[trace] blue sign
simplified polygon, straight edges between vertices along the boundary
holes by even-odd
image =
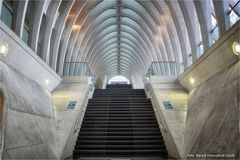
[[[170,102],[171,101],[163,101],[163,106],[164,104],[165,109],[173,109],[173,107]]]
[[[67,109],[74,109],[77,103],[77,101],[70,101],[67,107]]]

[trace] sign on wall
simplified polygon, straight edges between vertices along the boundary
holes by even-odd
[[[75,109],[77,102],[78,101],[70,101],[67,107],[67,109]]]
[[[165,109],[173,109],[173,107],[170,101],[163,101],[163,106],[164,104]]]

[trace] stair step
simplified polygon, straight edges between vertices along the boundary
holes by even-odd
[[[91,99],[105,99],[103,98],[111,99],[115,99],[119,98],[124,99],[124,97],[126,101],[126,99],[135,98],[133,99],[142,98],[146,98],[146,95],[140,94],[131,95],[123,94],[122,95],[118,94],[114,95],[110,94],[100,94],[98,95],[93,95],[93,98]]]
[[[103,145],[107,143],[107,144],[112,145],[146,145],[153,144],[151,145],[155,144],[157,145],[158,144],[164,144],[164,143],[163,139],[151,140],[136,140],[132,141],[126,140],[109,140],[107,141],[104,139],[100,140],[84,140],[78,141],[77,140],[76,145],[88,144],[89,145],[99,144],[98,145],[102,144]]]
[[[153,135],[145,136],[147,135],[141,136],[131,136],[115,135],[117,136],[109,135],[105,135],[101,136],[97,135],[80,135],[78,138],[78,140],[83,140],[81,139],[87,140],[91,139],[92,140],[99,140],[103,139],[108,140],[119,140],[117,139],[124,140],[153,140],[162,139],[162,136],[159,135],[155,136],[157,135]]]
[[[130,99],[120,100],[122,99],[118,100],[103,100],[99,99],[97,100],[93,99],[95,100],[89,100],[89,103],[145,103],[152,102],[148,99]]]
[[[116,103],[121,102],[119,103],[124,102],[150,102],[150,100],[148,99],[139,98],[137,99],[90,99],[89,102],[104,102],[108,103],[109,102],[114,103],[112,102]]]
[[[89,101],[88,106],[100,106],[98,107],[106,106],[110,108],[111,107],[120,107],[124,106],[123,107],[127,105],[128,107],[137,106],[144,106],[142,107],[147,106],[151,106],[151,103],[149,102],[136,102],[128,103],[130,102],[125,103],[127,102],[114,103],[108,102],[110,103],[102,102],[103,103],[99,102],[101,103],[97,102],[98,103],[94,102],[90,102]]]
[[[93,108],[92,106],[91,108],[87,108],[87,111],[110,111],[108,110],[115,111],[153,111],[151,107],[109,107],[111,108],[107,107],[102,108],[104,107],[100,108],[100,107]]]
[[[157,124],[157,122],[152,120],[143,120],[145,121],[141,120],[131,120],[131,119],[127,121],[125,120],[119,121],[103,120],[87,120],[83,121],[83,124],[125,124],[129,123],[134,124]]]
[[[102,97],[93,97],[92,99],[88,99],[93,101],[96,100],[105,100],[110,101],[111,100],[115,101],[116,99],[116,101],[121,100],[125,101],[126,100],[149,100],[148,97],[147,99],[145,95],[140,96],[138,94],[137,96],[125,97],[104,97],[106,96]]]
[[[154,127],[158,128],[159,127],[156,123],[154,124],[89,124],[83,123],[82,126],[83,128],[92,127],[106,127],[110,128],[112,127],[127,128],[129,127],[134,128],[149,127]]]
[[[158,128],[153,127],[155,128],[148,127],[136,128],[117,128],[119,127],[106,128],[100,127],[102,128],[81,128],[81,131],[91,131],[100,132],[104,131],[113,132],[130,132],[135,131],[133,132],[142,131],[160,131],[160,129]]]
[[[115,145],[109,144],[108,146],[108,144],[92,145],[82,144],[84,145],[76,145],[75,148],[77,150],[83,150],[88,149],[93,150],[91,149],[98,150],[106,149],[113,150],[120,149],[127,150],[125,149],[130,150],[137,150],[135,149],[139,150],[154,149],[165,149],[165,146],[160,144],[155,145],[150,144],[146,145],[136,145],[132,144],[131,146],[131,144],[125,145],[126,144],[122,145],[117,145],[119,144]]]
[[[142,104],[139,104],[131,103],[131,105],[127,104],[112,104],[108,103],[110,104],[105,103],[105,105],[101,105],[91,104],[90,105],[88,104],[87,108],[95,108],[93,107],[98,108],[106,108],[104,107],[111,108],[124,108],[122,107],[129,108],[137,108],[135,107],[144,108],[149,108],[153,106],[149,103],[150,104],[144,104],[146,103]]]
[[[84,120],[109,120],[113,121],[124,120],[155,120],[155,116],[150,116],[152,117],[84,117]]]
[[[157,135],[161,136],[161,133],[159,132],[155,132],[157,131],[153,132],[145,131],[141,132],[137,131],[139,132],[110,132],[104,131],[102,132],[80,132],[79,135],[89,136],[94,135],[101,135],[116,136],[120,135],[124,136],[128,135],[126,136],[134,136],[143,135],[141,136],[148,135],[152,135],[159,136]]]
[[[129,109],[129,111],[124,110],[126,111],[117,111],[113,110],[105,111],[91,111],[87,110],[85,114],[109,114],[107,115],[111,114],[153,114],[153,112],[151,111],[138,111],[140,110],[136,111],[135,111],[132,113]]]
[[[107,117],[105,116],[110,117],[130,117],[128,116],[137,117],[153,117],[155,116],[154,113],[150,113],[148,114],[144,113],[136,114],[135,113],[131,114],[132,113],[126,114],[112,114],[102,113],[98,113],[94,114],[86,113],[85,116],[88,117],[104,117],[102,116]]]
[[[73,158],[80,158],[80,159],[89,157],[95,160],[99,159],[100,157],[105,158],[113,157],[117,158],[122,157],[128,158],[139,157],[144,159],[137,159],[139,160],[153,160],[148,157],[156,158],[154,160],[159,160],[168,157],[167,151],[155,115],[154,111],[152,107],[151,100],[147,98],[144,89],[131,89],[131,85],[107,85],[108,89],[97,89],[94,91],[93,98],[89,100],[88,104],[75,147],[73,154]]]
[[[87,110],[90,109],[103,109],[107,110],[112,109],[112,110],[117,109],[127,109],[131,110],[132,108],[132,110],[137,109],[141,110],[142,109],[152,109],[151,106],[152,105],[145,104],[143,105],[133,105],[129,106],[125,105],[118,105],[120,106],[114,105],[97,106],[91,105],[93,106],[87,106]]]
[[[166,150],[156,149],[158,150],[135,150],[131,151],[127,150],[91,150],[85,149],[87,150],[74,150],[74,154],[84,155],[84,156],[88,155],[91,156],[93,155],[98,156],[96,155],[101,156],[109,156],[116,155],[116,154],[120,156],[121,158],[121,156],[138,155],[138,156],[143,155],[149,155],[149,153],[152,157],[154,155],[158,155],[158,156],[163,154],[167,154]]]

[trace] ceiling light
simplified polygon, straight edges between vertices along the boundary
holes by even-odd
[[[190,83],[193,84],[195,83],[195,79],[191,77],[190,78]]]
[[[74,26],[73,24],[72,30],[76,30],[80,28],[82,26],[80,25],[75,24]]]
[[[235,41],[232,45],[232,49],[235,55],[239,56],[240,54],[240,43],[236,42]]]
[[[8,52],[8,44],[6,43],[2,43],[4,44],[0,44],[0,53],[2,56],[6,56]]]
[[[161,35],[155,35],[155,39],[157,43],[161,43]]]
[[[70,14],[69,13],[68,18],[74,18],[76,16],[74,14]]]
[[[163,32],[163,27],[159,26],[157,26],[158,31],[161,33]]]
[[[162,18],[165,23],[167,22],[168,18],[166,15],[161,15]]]

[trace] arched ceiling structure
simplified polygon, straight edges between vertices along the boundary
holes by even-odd
[[[59,0],[49,1],[51,0],[40,1],[21,0],[23,1],[11,1],[14,13],[17,13],[13,19],[13,29],[15,33],[22,37],[23,28],[26,24],[29,32],[29,40],[28,45],[36,52],[40,49],[39,56],[56,71],[59,75],[63,75],[64,65],[67,62],[87,62],[91,70],[97,79],[103,79],[105,75],[109,78],[118,75],[122,75],[129,79],[133,76],[137,79],[142,79],[142,77],[147,71],[152,62],[157,61],[176,61],[178,74],[182,66],[184,69],[189,65],[188,58],[191,56],[192,61],[197,60],[200,50],[199,50],[201,43],[205,51],[212,43],[212,29],[213,29],[211,15],[215,16],[217,22],[218,34],[221,35],[230,27],[230,20],[229,15],[223,14],[229,10],[229,5],[235,5],[237,1],[233,0],[160,0],[77,0],[67,1]],[[78,70],[77,65],[72,67],[70,72]]]

